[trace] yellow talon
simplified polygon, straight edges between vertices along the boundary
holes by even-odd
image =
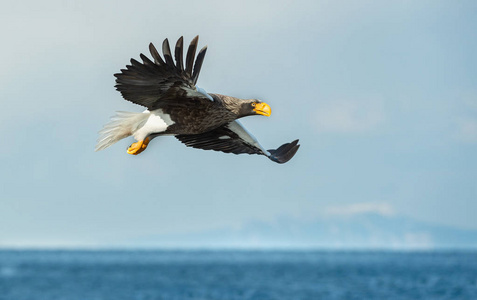
[[[144,151],[147,147],[148,143],[150,142],[150,138],[148,137],[145,139],[132,144],[128,149],[127,152],[128,154],[137,155]]]

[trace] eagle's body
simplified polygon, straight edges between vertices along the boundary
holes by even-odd
[[[236,120],[243,117],[257,114],[261,115],[270,116],[271,112],[269,105],[256,99],[239,99],[234,97],[217,94],[209,94],[195,85],[197,81],[205,54],[206,46],[200,51],[194,64],[195,52],[197,47],[198,37],[194,38],[189,47],[184,68],[183,61],[183,41],[181,36],[176,45],[175,52],[176,64],[173,60],[167,38],[163,44],[164,61],[158,53],[154,46],[150,43],[150,51],[155,61],[153,62],[141,53],[142,64],[131,58],[131,64],[116,75],[116,87],[126,100],[147,107],[143,113],[119,112],[100,132],[96,151],[104,149],[125,137],[132,136],[138,141],[128,149],[128,153],[137,155],[142,152],[153,138],[162,135],[173,135],[188,146],[208,150],[213,150],[237,154],[244,153],[265,155],[275,162],[283,163],[292,158],[298,149],[297,140],[291,143],[285,144],[275,150],[265,150],[252,135],[247,132]]]
[[[238,118],[238,115],[230,108],[225,104],[224,100],[226,96],[214,94],[209,94],[213,100],[205,101],[199,104],[195,103],[191,103],[186,106],[173,106],[163,109],[163,112],[170,116],[171,119],[176,121],[173,125],[169,127],[166,133],[173,134],[197,134],[206,132],[233,121]]]

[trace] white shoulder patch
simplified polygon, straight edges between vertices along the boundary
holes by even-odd
[[[212,101],[214,101],[212,97],[203,89],[198,86],[196,86],[197,91],[202,94],[208,98]]]
[[[238,120],[236,120],[230,123],[229,123],[227,127],[232,131],[236,133],[240,138],[249,144],[258,148],[259,149],[269,157],[270,153],[262,147],[256,138],[244,128]]]

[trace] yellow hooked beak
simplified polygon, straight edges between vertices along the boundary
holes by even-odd
[[[269,105],[265,103],[257,103],[254,109],[252,110],[258,114],[260,114],[269,117],[271,114],[271,109]]]

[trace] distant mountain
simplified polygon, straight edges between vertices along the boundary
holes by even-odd
[[[404,250],[421,249],[477,249],[477,231],[465,230],[419,222],[403,216],[392,216],[375,213],[364,213],[359,215],[325,217],[309,221],[302,221],[290,218],[281,218],[272,223],[260,222],[251,222],[239,229],[224,229],[176,235],[161,235],[129,241],[121,246],[135,247],[174,248],[248,248],[258,249],[281,248],[285,249],[296,248],[306,249],[310,248],[331,249],[400,249]]]

